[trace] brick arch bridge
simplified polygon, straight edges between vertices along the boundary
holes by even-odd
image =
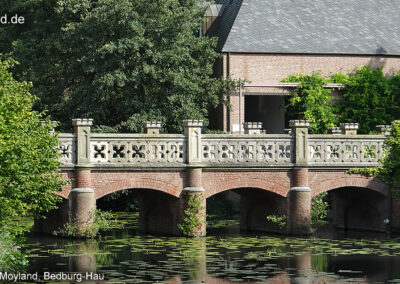
[[[160,124],[156,122],[147,122],[145,134],[115,134],[91,133],[91,119],[74,119],[75,132],[70,134],[60,134],[61,170],[65,177],[74,181],[58,194],[65,198],[63,210],[64,221],[75,222],[83,226],[89,222],[88,211],[92,210],[95,200],[113,192],[125,189],[153,189],[145,194],[140,218],[143,230],[178,234],[177,225],[182,222],[183,214],[190,196],[198,196],[204,205],[207,198],[225,191],[234,190],[241,195],[241,227],[249,229],[263,229],[257,220],[265,220],[265,213],[268,208],[276,213],[286,214],[288,218],[287,232],[291,234],[309,234],[311,198],[324,191],[338,192],[338,202],[343,199],[343,192],[354,192],[354,188],[362,189],[362,192],[375,192],[383,197],[382,215],[397,222],[397,207],[390,204],[390,192],[387,185],[374,178],[348,174],[347,170],[354,167],[367,167],[379,165],[378,159],[383,155],[384,142],[387,132],[380,135],[356,135],[357,124],[342,124],[342,134],[312,135],[308,133],[309,122],[305,121],[290,121],[291,130],[286,134],[260,134],[260,123],[245,123],[245,134],[201,134],[202,121],[184,120],[184,134],[159,134]],[[194,231],[194,235],[205,235],[205,223]],[[52,211],[49,217],[58,215]],[[48,230],[38,225],[39,230]],[[200,218],[205,218],[205,214],[199,214]],[[174,228],[166,228],[166,224]]]

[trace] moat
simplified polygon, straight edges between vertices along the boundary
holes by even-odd
[[[138,231],[138,213],[114,213],[117,220],[109,231],[103,232],[101,238],[93,240],[79,240],[65,239],[31,234],[26,241],[23,249],[29,250],[29,272],[42,275],[46,272],[65,272],[81,274],[92,273],[105,276],[103,283],[232,283],[237,282],[268,283],[373,283],[400,282],[400,238],[394,237],[390,238],[386,234],[376,233],[333,231],[325,229],[308,238],[298,238],[262,233],[244,233],[239,231],[238,222],[234,219],[213,219],[208,222],[207,238],[191,238],[145,235],[140,235]],[[86,283],[96,283],[96,281],[86,281]],[[78,278],[70,282],[79,282]]]

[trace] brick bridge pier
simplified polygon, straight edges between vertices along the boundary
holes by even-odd
[[[35,222],[36,231],[50,233],[67,222],[75,222],[84,228],[88,224],[97,199],[119,190],[130,189],[140,191],[140,204],[139,223],[141,232],[179,235],[178,224],[182,223],[183,213],[188,204],[188,195],[198,195],[205,209],[207,198],[225,191],[235,192],[240,198],[240,225],[242,229],[272,232],[282,232],[276,225],[267,221],[266,216],[270,214],[287,215],[287,226],[284,233],[300,235],[310,234],[310,211],[312,197],[327,191],[333,208],[330,218],[337,227],[383,231],[389,227],[382,220],[390,218],[392,229],[398,228],[399,214],[398,202],[391,197],[388,186],[375,178],[346,174],[349,168],[377,166],[385,148],[384,141],[388,134],[383,127],[381,135],[357,135],[357,124],[346,123],[324,135],[313,135],[308,133],[309,122],[300,120],[291,121],[287,134],[262,134],[260,123],[245,123],[245,134],[201,134],[202,121],[184,120],[184,134],[159,134],[160,122],[147,122],[144,134],[117,134],[91,133],[92,119],[73,119],[74,133],[60,133],[61,169],[65,177],[74,181],[58,194],[64,198],[59,209],[48,212],[46,220]],[[195,235],[206,235],[205,210],[198,215],[204,223],[196,229]]]

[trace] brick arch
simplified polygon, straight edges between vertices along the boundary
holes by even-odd
[[[170,171],[124,171],[92,171],[91,176],[91,183],[95,193],[95,198],[97,199],[114,192],[126,189],[141,189],[139,188],[150,189],[160,191],[175,197],[179,197],[183,187],[182,175],[178,170]]]
[[[255,188],[265,190],[277,194],[281,196],[286,197],[287,192],[289,187],[283,183],[269,182],[263,179],[259,179],[253,178],[249,179],[237,178],[236,179],[224,180],[214,180],[210,189],[205,186],[205,197],[208,198],[216,194],[229,190],[240,188]]]
[[[95,198],[98,199],[109,194],[122,190],[129,189],[148,189],[160,191],[167,194],[171,195],[175,197],[179,197],[181,189],[180,191],[174,184],[166,183],[166,182],[154,179],[150,179],[146,178],[147,179],[133,180],[128,180],[116,181],[105,183],[94,188],[95,194]]]
[[[389,196],[389,186],[381,181],[375,178],[371,178],[359,176],[348,176],[344,177],[326,180],[326,181],[318,183],[312,183],[310,186],[312,190],[312,196],[315,196],[323,192],[329,191],[335,189],[345,187],[353,187],[364,188],[372,190],[377,192],[387,197]]]

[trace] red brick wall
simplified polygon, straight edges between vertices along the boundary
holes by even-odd
[[[365,56],[343,55],[301,55],[279,54],[230,54],[229,59],[229,75],[234,78],[241,79],[245,79],[253,83],[267,82],[272,83],[278,83],[288,76],[298,73],[303,73],[310,74],[318,70],[323,76],[330,76],[336,73],[347,73],[354,72],[357,68],[368,64],[372,67],[383,67],[383,72],[387,75],[391,75],[397,73],[400,69],[400,56]],[[231,107],[228,111],[223,114],[223,120],[228,121],[228,125],[224,125],[223,131],[231,131],[233,124],[239,124],[239,96],[233,93],[229,100]],[[244,123],[244,96],[242,96],[240,122]],[[249,87],[248,91],[252,91]]]
[[[179,197],[184,186],[187,186],[188,181],[186,172],[182,170],[156,171],[124,171],[120,170],[112,171],[98,171],[93,170],[91,173],[91,182],[94,189],[96,199],[113,192],[124,189],[135,188],[144,188],[158,190],[174,196]],[[205,194],[206,198],[224,191],[237,188],[258,188],[273,192],[286,198],[289,188],[294,185],[291,180],[292,176],[292,170],[233,170],[211,169],[203,169],[201,182],[205,190]],[[388,196],[388,186],[379,180],[358,175],[348,175],[345,170],[310,170],[308,172],[308,184],[312,191],[312,197],[322,192],[346,186],[369,188]],[[65,190],[57,194],[67,199],[71,189],[75,187],[74,183],[64,186]],[[67,171],[62,174],[67,178],[75,178],[73,171]],[[300,176],[304,179],[303,175]]]
[[[96,199],[113,192],[124,189],[135,188],[142,188],[158,190],[170,194],[174,196],[179,197],[183,188],[183,181],[187,174],[178,170],[174,171],[169,171],[96,171],[92,171],[92,185],[95,191],[95,195]]]
[[[383,66],[384,73],[388,75],[393,74],[400,70],[400,56],[385,57],[379,56],[365,56],[343,55],[298,55],[276,54],[230,54],[230,61],[229,68],[230,75],[236,78],[245,79],[254,82],[262,82],[266,81],[273,82],[279,82],[284,78],[297,73],[303,73],[310,74],[316,71],[320,71],[323,76],[329,76],[339,72],[343,73],[347,73],[355,71],[357,67],[361,67],[368,64],[372,67]]]

